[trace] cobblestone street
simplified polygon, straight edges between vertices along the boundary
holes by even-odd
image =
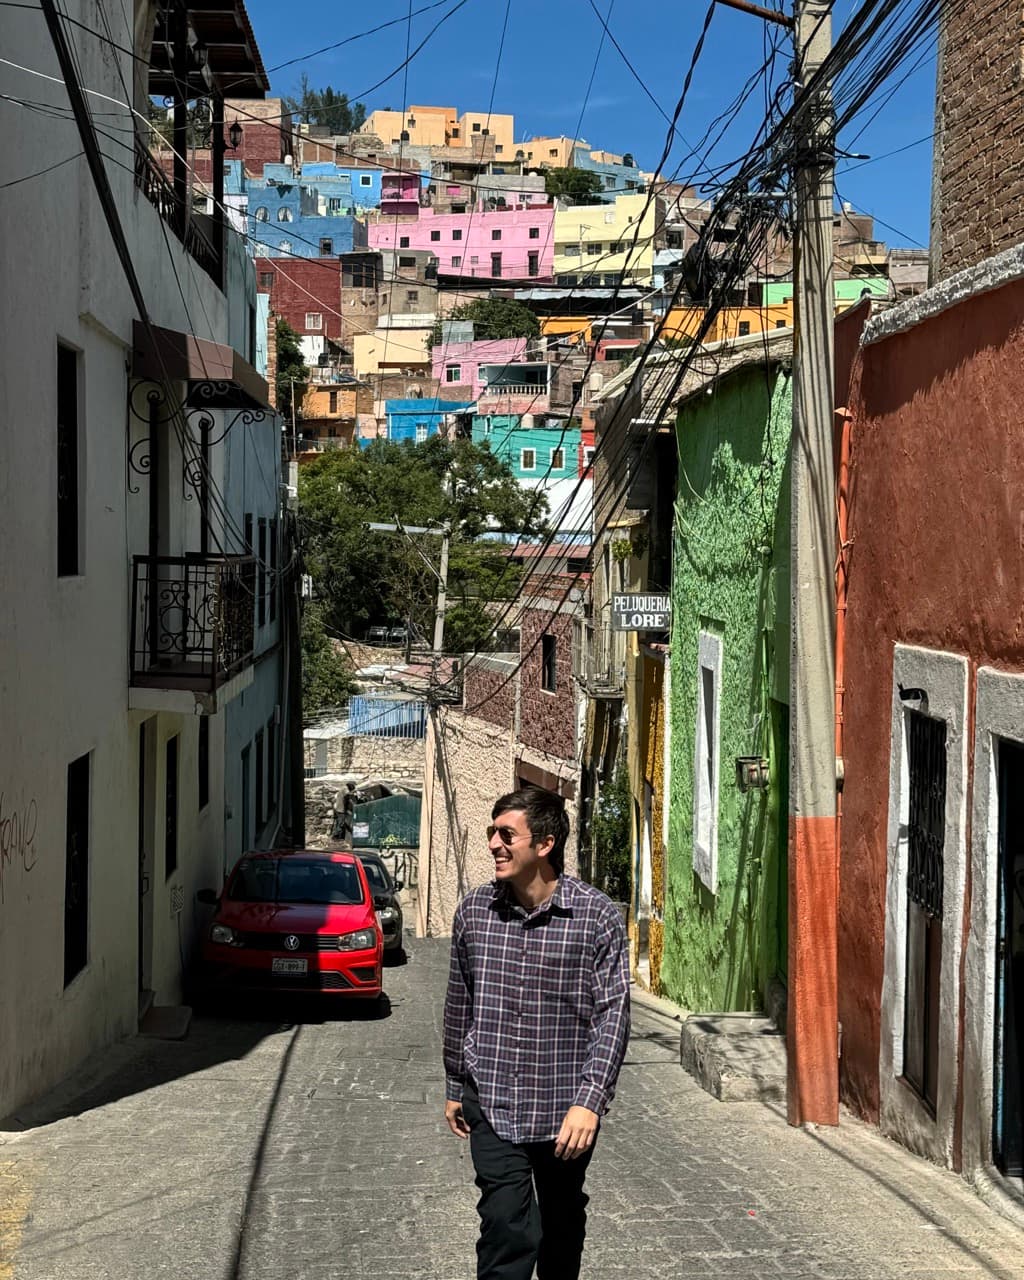
[[[345,1280],[359,1278],[467,1280],[474,1274],[475,1198],[467,1144],[452,1139],[443,1123],[439,1035],[448,943],[413,940],[408,964],[386,972],[391,1016],[375,1020],[350,1007],[297,1023],[198,1018],[185,1042],[136,1041],[117,1047],[65,1089],[0,1133],[0,1280]],[[915,1159],[847,1117],[837,1131],[798,1132],[761,1103],[720,1104],[704,1093],[678,1066],[678,1023],[637,1007],[631,1049],[588,1181],[593,1199],[584,1274],[589,1278],[699,1277],[878,1280],[986,1277],[1020,1280],[1024,1242],[1018,1229],[985,1206],[960,1179]]]

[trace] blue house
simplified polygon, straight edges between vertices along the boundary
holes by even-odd
[[[247,231],[258,246],[265,246],[267,253],[311,258],[336,256],[367,247],[366,225],[355,218],[350,181],[347,175],[327,176],[310,181],[295,178],[290,167],[282,164],[266,164],[262,178],[247,180],[248,198]]]
[[[471,402],[453,402],[425,398],[386,400],[385,405],[387,424],[387,440],[395,442],[407,442],[419,443],[438,433],[446,415],[466,412],[471,406]],[[359,440],[364,447],[370,442]]]
[[[573,157],[573,163],[575,167],[596,173],[602,180],[603,190],[597,193],[603,201],[613,201],[617,195],[643,192],[644,184],[640,168],[634,165],[595,160],[589,147],[575,147]]]
[[[327,161],[303,165],[301,172],[302,181],[319,186],[326,179],[337,177],[343,178],[348,183],[351,203],[356,210],[376,209],[380,207],[382,187],[382,170],[378,167],[361,168],[351,166],[339,167]]]

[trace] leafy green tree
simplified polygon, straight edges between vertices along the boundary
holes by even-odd
[[[299,413],[305,395],[308,373],[302,354],[299,335],[284,319],[278,318],[276,325],[277,353],[277,366],[276,381],[278,410],[285,418],[290,420],[292,411],[292,397],[294,388],[296,414]]]
[[[366,449],[343,449],[324,454],[302,467],[299,478],[300,527],[305,564],[328,626],[350,635],[373,623],[411,622],[426,638],[432,638],[442,526],[451,526],[445,649],[457,653],[477,646],[493,625],[486,603],[512,594],[518,575],[497,542],[479,536],[488,531],[542,533],[548,513],[544,497],[521,488],[506,465],[488,450],[465,440],[448,441],[437,436],[417,445],[375,441]],[[369,531],[369,522],[397,523],[438,528],[438,536]]]
[[[613,776],[602,789],[591,826],[591,835],[594,857],[594,882],[615,901],[626,902],[631,898],[631,810],[632,800],[627,769],[624,762],[619,762]]]
[[[307,75],[303,73],[300,79],[298,95],[284,98],[285,108],[305,123],[326,126],[335,134],[348,134],[358,130],[366,120],[366,108],[364,103],[351,103],[347,94],[338,92],[329,85],[322,89],[316,89],[311,86]]]
[[[604,188],[600,175],[593,171],[571,167],[554,167],[544,170],[546,192],[549,196],[569,199],[573,204],[589,205],[602,203],[599,194]]]
[[[452,321],[473,321],[475,340],[488,340],[523,337],[536,337],[540,331],[537,317],[527,306],[512,299],[482,297],[454,308],[445,319]],[[434,326],[431,337],[431,346],[440,343],[442,339],[442,323],[439,319]]]
[[[325,631],[322,607],[316,604],[307,604],[303,611],[301,636],[303,713],[308,718],[327,708],[337,706],[344,702],[357,688],[350,665],[338,653]]]

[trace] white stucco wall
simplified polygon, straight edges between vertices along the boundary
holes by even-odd
[[[977,674],[971,840],[971,883],[970,922],[964,964],[964,1079],[972,1083],[965,1091],[963,1113],[963,1168],[971,1174],[990,1167],[993,1159],[993,1131],[996,981],[999,856],[998,740],[1003,739],[1024,744],[1024,675],[981,667]]]
[[[4,190],[0,279],[9,324],[0,356],[0,388],[7,418],[0,436],[0,586],[7,606],[0,612],[0,697],[4,726],[0,752],[0,1116],[52,1085],[89,1052],[135,1029],[138,1009],[137,926],[139,899],[139,724],[148,719],[156,746],[145,842],[155,856],[146,893],[152,920],[151,985],[160,1004],[180,999],[180,969],[199,925],[193,891],[217,882],[223,837],[222,714],[211,719],[209,805],[197,808],[198,715],[128,709],[130,557],[147,552],[148,493],[126,467],[126,369],[136,312],[84,159],[78,159]],[[153,322],[224,342],[229,336],[226,299],[165,231],[155,210],[134,188],[129,153],[123,164],[108,164],[109,179]],[[79,351],[80,573],[72,578],[56,575],[56,347],[58,340]],[[63,978],[67,764],[88,752],[90,760],[88,963],[65,990]],[[0,182],[11,182],[82,150],[75,124],[1,102],[5,143],[0,160]],[[10,10],[4,17],[4,56],[13,62],[60,76],[47,31],[37,13]],[[83,84],[118,99],[132,80],[131,59],[94,40],[75,40]],[[163,873],[164,742],[180,735],[178,869],[169,879]],[[165,550],[198,549],[198,505],[180,491],[180,454]],[[4,68],[5,92],[67,108],[63,86]],[[121,6],[103,3],[114,41],[130,49],[133,37]],[[69,0],[68,17],[94,28],[95,5]]]
[[[960,966],[966,861],[968,661],[959,655],[896,644],[893,658],[891,739],[885,943],[879,1065],[881,1129],[905,1145],[939,1163],[952,1164],[959,1055]],[[926,691],[928,716],[945,722],[947,761],[943,861],[942,944],[940,975],[937,1106],[935,1117],[902,1077],[907,951],[907,881],[909,792],[906,709],[898,694],[900,688]]]

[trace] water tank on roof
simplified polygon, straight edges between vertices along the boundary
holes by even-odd
[[[535,424],[535,414],[527,413],[521,416],[521,427],[528,430],[533,428]]]

